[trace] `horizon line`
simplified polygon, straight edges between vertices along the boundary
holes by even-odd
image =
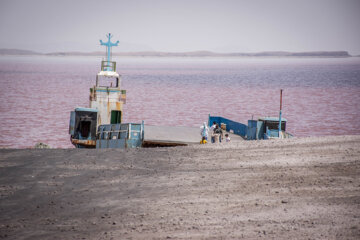
[[[360,56],[360,55],[352,55],[347,51],[343,50],[331,51],[303,51],[299,52],[285,51],[270,51],[248,52],[218,52],[207,50],[197,50],[195,51],[174,52],[162,51],[143,51],[113,52],[112,55],[121,56],[166,56],[200,56],[217,56],[221,57],[222,56],[226,57],[227,56],[231,57],[240,56],[249,56],[253,57],[260,56],[280,56],[284,57],[301,56],[326,56],[349,57]],[[13,48],[0,48],[0,55],[76,55],[80,56],[83,55],[102,55],[104,51],[62,51],[42,52],[30,50],[21,49]]]

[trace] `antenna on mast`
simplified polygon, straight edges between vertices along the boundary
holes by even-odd
[[[111,42],[111,38],[114,36],[110,34],[112,33],[109,33],[105,36],[109,39],[108,40],[107,42],[102,42],[104,41],[100,40],[100,44],[104,46],[106,46],[107,64],[105,65],[107,65],[104,70],[106,71],[110,71],[112,70],[110,66],[111,62],[111,47],[116,46],[118,46],[119,41],[118,41],[114,43]]]

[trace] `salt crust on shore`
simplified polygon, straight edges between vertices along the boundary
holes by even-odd
[[[247,141],[235,143],[196,145],[185,147],[146,149],[103,149],[99,150],[67,149],[0,149],[0,238],[11,239],[242,239],[268,238],[273,239],[360,239],[360,136],[333,136],[261,141]]]

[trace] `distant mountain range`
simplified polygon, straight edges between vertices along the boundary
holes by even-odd
[[[42,55],[42,53],[35,52],[33,51],[17,49],[0,49],[0,55]]]
[[[252,53],[219,53],[208,51],[179,52],[168,52],[146,51],[141,52],[115,52],[111,55],[116,56],[124,56],[147,57],[352,57],[347,51],[325,51],[303,52],[295,52],[275,51]],[[15,49],[0,49],[0,55],[32,55],[55,56],[103,56],[105,52],[63,52],[41,53],[27,50]]]

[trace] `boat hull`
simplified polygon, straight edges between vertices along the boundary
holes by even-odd
[[[77,148],[96,148],[96,141],[94,140],[83,140],[75,139],[71,139],[71,143]]]

